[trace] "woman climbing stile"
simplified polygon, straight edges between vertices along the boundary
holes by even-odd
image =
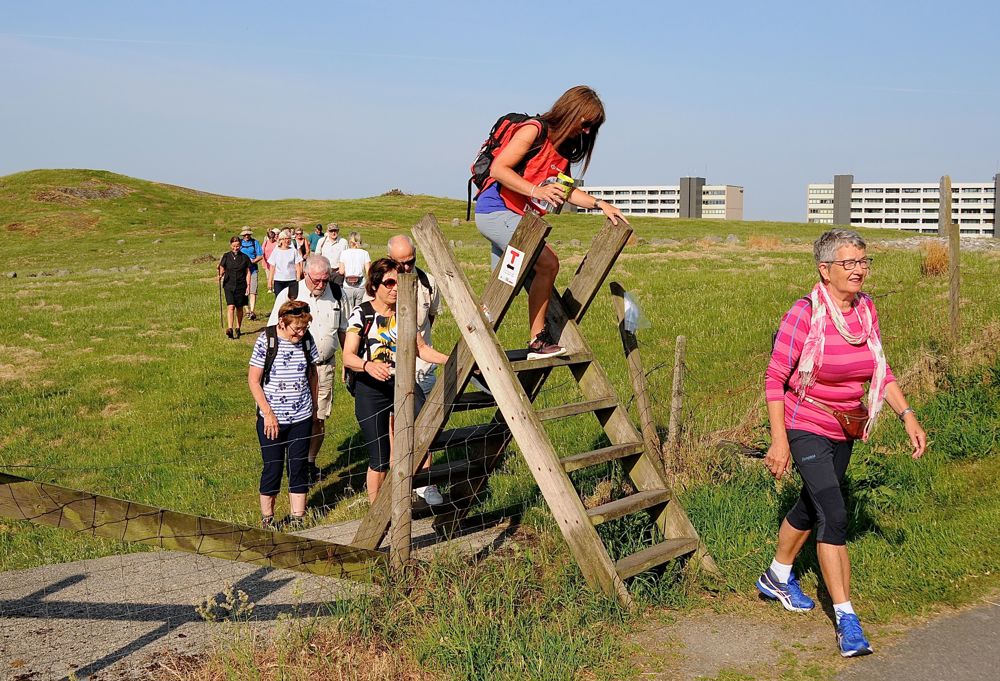
[[[808,296],[797,301],[782,319],[765,377],[766,396],[772,440],[764,463],[778,480],[790,469],[793,461],[804,482],[800,497],[781,524],[775,558],[756,584],[763,596],[777,600],[789,611],[810,611],[816,604],[802,592],[791,566],[814,527],[816,534],[816,550],[824,582],[833,602],[839,649],[844,658],[872,653],[850,601],[850,565],[846,545],[848,520],[842,485],[855,438],[866,440],[885,401],[898,414],[913,447],[912,458],[920,458],[926,448],[926,435],[895,380],[883,353],[878,317],[872,298],[860,291],[871,267],[863,238],[851,230],[835,229],[823,233],[814,244],[814,255],[820,279]],[[869,381],[867,413],[861,403],[865,383]]]
[[[567,200],[565,186],[557,183],[542,184],[557,172],[569,175],[570,163],[583,162],[582,176],[588,167],[599,128],[605,120],[604,107],[596,92],[588,86],[576,86],[565,92],[546,113],[513,126],[513,133],[499,149],[490,169],[490,179],[476,199],[475,220],[478,229],[492,244],[492,267],[496,267],[520,220],[529,208],[543,215],[547,212],[537,204],[544,202],[556,208],[568,200],[570,204],[589,209],[600,209],[615,225],[620,220],[627,222],[618,208],[603,200],[598,200],[579,189],[573,189]],[[550,296],[559,268],[559,260],[553,249],[546,244],[536,261],[528,294],[528,309],[530,332],[528,360],[560,355],[566,351],[554,342],[546,328],[546,315]]]

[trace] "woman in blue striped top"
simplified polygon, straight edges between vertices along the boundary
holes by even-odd
[[[257,431],[262,453],[263,465],[259,490],[263,529],[274,529],[274,514],[275,500],[279,491],[284,467],[288,468],[290,507],[290,526],[301,525],[304,517],[308,487],[308,451],[316,409],[317,374],[314,365],[318,358],[317,350],[307,330],[312,317],[307,303],[293,299],[280,307],[278,324],[261,334],[255,343],[249,363],[248,384],[258,408]],[[268,376],[264,376],[268,350],[268,331],[275,337],[276,351]]]

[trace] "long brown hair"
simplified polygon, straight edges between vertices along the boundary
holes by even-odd
[[[558,98],[549,111],[539,116],[548,124],[548,138],[561,154],[573,163],[584,162],[581,175],[585,173],[589,164],[599,129],[605,118],[604,107],[596,91],[588,86],[581,85],[570,88]],[[580,132],[581,121],[590,121],[590,133],[585,135]]]

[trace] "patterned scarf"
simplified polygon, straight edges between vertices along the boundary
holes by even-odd
[[[851,333],[839,306],[833,302],[825,286],[821,282],[816,284],[810,295],[812,311],[810,328],[803,349],[798,367],[801,383],[798,392],[800,399],[805,396],[806,389],[814,384],[816,375],[822,365],[824,352],[826,323],[829,315],[841,336],[851,345],[856,346],[866,342],[875,360],[875,369],[869,386],[868,399],[869,417],[864,430],[863,441],[867,440],[884,400],[886,383],[887,364],[880,339],[874,331],[872,308],[865,301],[870,300],[867,295],[859,294],[855,307],[862,324],[861,334],[855,335]]]

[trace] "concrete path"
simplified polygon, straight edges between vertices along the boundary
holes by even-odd
[[[836,678],[841,681],[976,681],[1000,679],[1000,602],[995,600],[966,611],[945,616],[913,630],[902,636],[899,642],[883,650],[876,648],[876,654],[855,660]]]
[[[148,679],[156,668],[155,657],[165,652],[192,654],[208,651],[215,637],[228,631],[225,625],[206,622],[194,608],[232,585],[234,592],[245,591],[254,605],[250,620],[267,626],[283,614],[324,614],[330,602],[360,594],[368,586],[353,582],[168,551],[152,551],[0,573],[0,679],[7,681],[45,681],[74,675],[78,679]],[[472,554],[501,539],[509,525],[501,525],[417,552],[417,557],[427,557],[429,552],[442,546]],[[298,534],[348,545],[360,521],[316,527]],[[414,522],[414,543],[427,545],[434,539],[429,519]]]

